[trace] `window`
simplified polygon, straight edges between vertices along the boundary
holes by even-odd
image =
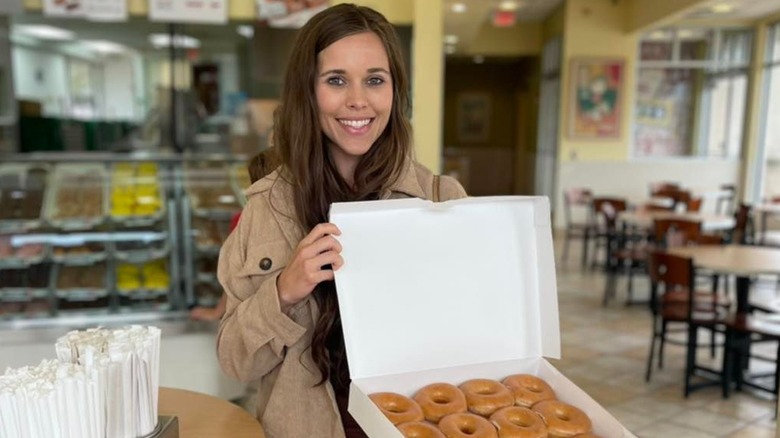
[[[729,157],[738,156],[741,143],[747,86],[747,67],[749,63],[752,34],[750,30],[736,29],[665,29],[652,32],[644,36],[640,42],[640,61],[637,86],[635,131],[634,136],[634,157],[682,156]]]
[[[766,99],[766,109],[764,142],[767,156],[769,160],[780,160],[780,22],[772,27],[765,66],[766,88],[764,95]]]

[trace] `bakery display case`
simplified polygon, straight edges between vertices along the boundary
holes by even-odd
[[[44,325],[72,317],[90,324],[109,324],[113,318],[145,319],[175,315],[184,318],[189,306],[215,306],[222,292],[215,275],[220,246],[229,233],[231,221],[244,204],[243,190],[248,184],[244,156],[216,156],[148,155],[139,157],[122,154],[53,154],[5,156],[0,165],[0,326]]]
[[[221,245],[231,231],[230,226],[235,216],[240,212],[245,200],[243,191],[248,185],[249,177],[243,162],[216,161],[206,162],[188,162],[184,167],[184,212],[185,228],[191,231],[184,239],[185,271],[185,287],[189,301],[199,306],[212,307],[216,305],[221,295],[221,288],[217,279],[217,261]],[[241,168],[246,175],[245,180],[241,180]]]

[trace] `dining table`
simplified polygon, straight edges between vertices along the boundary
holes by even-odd
[[[650,210],[637,209],[619,212],[616,220],[626,226],[645,229],[651,229],[655,220],[662,219],[680,219],[700,222],[702,231],[714,232],[715,231],[725,231],[733,228],[735,224],[734,217],[726,215],[684,212],[658,211]]]
[[[178,420],[178,437],[183,438],[266,438],[259,421],[245,410],[229,401],[205,394],[182,389],[162,387],[159,390],[159,400],[158,413],[162,416],[175,416]]]
[[[679,256],[690,257],[697,269],[706,269],[718,274],[732,275],[736,276],[736,312],[742,312],[750,311],[749,300],[751,277],[758,275],[780,275],[780,248],[748,245],[695,245],[668,248],[667,252]]]

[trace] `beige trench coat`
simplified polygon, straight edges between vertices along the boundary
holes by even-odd
[[[311,330],[319,314],[315,301],[310,297],[298,303],[286,314],[281,312],[275,280],[288,262],[304,234],[296,222],[292,200],[292,186],[275,171],[251,186],[246,192],[248,201],[237,227],[224,243],[219,257],[218,278],[227,296],[226,312],[220,325],[217,343],[218,358],[224,372],[246,383],[259,379],[256,414],[269,438],[344,438],[344,433],[332,389],[328,382],[316,387],[320,374],[312,359],[309,347],[312,337]],[[421,165],[410,161],[396,185],[382,195],[383,199],[411,197],[432,199],[434,175]],[[439,200],[462,198],[467,195],[456,179],[442,176],[439,185]]]

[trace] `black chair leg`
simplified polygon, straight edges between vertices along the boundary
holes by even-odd
[[[663,320],[661,327],[661,333],[659,347],[658,368],[663,370],[663,365],[664,351],[665,343],[667,328],[667,322]]]
[[[694,373],[695,365],[695,360],[698,329],[694,325],[689,326],[687,348],[685,378],[684,397],[688,398],[691,386],[691,379]]]
[[[581,262],[583,271],[587,266],[588,254],[590,238],[590,231],[587,227],[584,232],[583,238],[582,251],[582,260]]]
[[[571,238],[570,233],[568,230],[566,230],[564,240],[564,245],[561,260],[563,264],[564,261],[565,263],[568,258],[569,249],[570,245]]]
[[[716,332],[713,328],[713,330],[710,330],[710,350],[711,358],[715,358],[716,354]]]
[[[659,337],[658,320],[653,316],[652,325],[651,336],[650,349],[647,362],[646,371],[645,381],[648,382],[650,381],[652,369],[652,364],[655,352],[655,347],[656,341]]]
[[[723,368],[722,385],[722,397],[725,399],[729,397],[731,380],[733,372],[733,355],[732,351],[733,345],[733,333],[727,329],[725,339],[723,363],[722,368]]]

